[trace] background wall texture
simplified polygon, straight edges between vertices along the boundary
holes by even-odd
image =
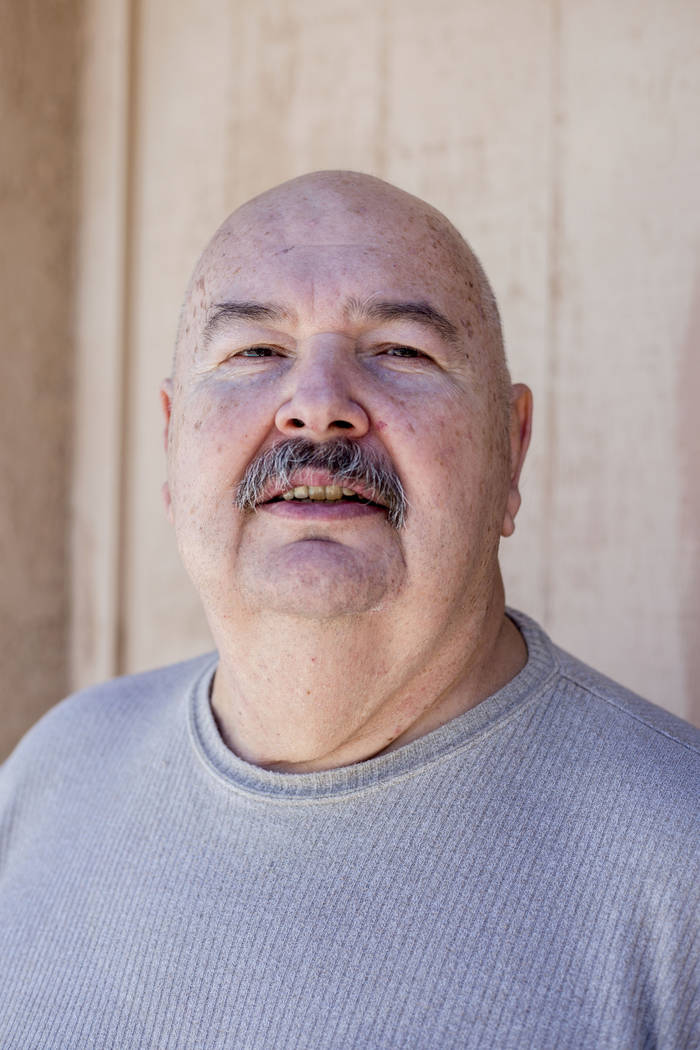
[[[8,714],[3,719],[2,749],[69,687],[190,655],[210,645],[203,618],[179,562],[159,498],[164,469],[157,389],[169,366],[180,300],[196,255],[225,214],[253,193],[315,167],[350,167],[382,176],[442,208],[471,241],[490,275],[502,308],[512,373],[535,390],[536,420],[516,537],[504,543],[504,570],[510,603],[538,617],[557,642],[663,706],[700,722],[700,429],[696,418],[700,384],[700,8],[691,0],[436,0],[429,5],[412,0],[303,0],[286,6],[264,0],[94,0],[46,5],[27,0],[3,16],[0,113],[12,146],[3,161],[0,213],[9,242],[2,284],[3,359],[0,548],[5,579],[1,611]]]
[[[0,6],[0,227],[2,242],[0,261],[0,654],[2,693],[0,728],[0,757],[42,712],[69,688],[70,569],[69,564],[73,342],[78,157],[77,112],[80,5],[74,0],[47,5],[11,3]]]

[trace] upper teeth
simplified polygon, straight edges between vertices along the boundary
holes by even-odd
[[[300,499],[325,500],[338,500],[345,496],[352,496],[356,495],[354,490],[335,485],[317,486],[312,486],[300,485],[282,494],[285,500]]]

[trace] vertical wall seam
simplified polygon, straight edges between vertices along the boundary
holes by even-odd
[[[562,159],[563,137],[562,82],[562,25],[561,0],[551,0],[550,76],[549,211],[547,256],[548,260],[546,366],[545,417],[544,438],[546,443],[544,461],[542,551],[543,618],[547,629],[552,630],[553,604],[553,543],[556,524],[554,490],[558,461],[557,400],[560,321],[562,242]]]
[[[376,118],[376,135],[374,152],[375,172],[379,177],[387,178],[387,146],[386,142],[388,131],[388,94],[389,90],[388,77],[388,29],[389,15],[388,6],[389,0],[383,0],[378,12],[379,24],[379,44],[378,51],[379,87]]]
[[[129,588],[129,568],[128,559],[131,505],[129,470],[134,450],[130,432],[131,402],[131,382],[133,370],[135,235],[135,209],[138,137],[139,51],[139,0],[127,0],[127,98],[125,112],[124,200],[123,205],[124,239],[122,286],[122,337],[121,378],[119,421],[119,448],[116,563],[115,674],[124,674],[127,670],[127,608]]]

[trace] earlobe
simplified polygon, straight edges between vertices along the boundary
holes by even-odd
[[[531,435],[533,404],[532,392],[525,384],[513,384],[511,392],[510,443],[510,485],[501,533],[503,537],[509,537],[515,531],[515,518],[521,504],[521,498],[519,490],[519,481],[522,468],[529,445]]]

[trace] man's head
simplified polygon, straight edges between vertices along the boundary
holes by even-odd
[[[323,619],[393,613],[407,621],[416,613],[454,618],[463,610],[488,606],[501,583],[496,562],[499,536],[510,534],[519,504],[518,478],[529,435],[530,397],[525,387],[510,387],[494,295],[474,254],[445,217],[423,202],[379,180],[351,172],[321,172],[290,181],[243,205],[221,225],[196,266],[181,315],[173,377],[163,387],[169,465],[166,499],[184,561],[202,597],[216,635],[241,614],[263,613]]]

